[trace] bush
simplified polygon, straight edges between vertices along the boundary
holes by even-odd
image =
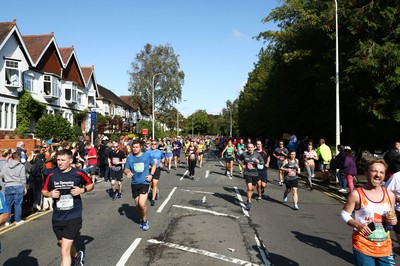
[[[74,132],[69,121],[65,118],[58,114],[54,114],[50,115],[46,115],[39,119],[36,125],[36,136],[41,139],[44,140],[50,139],[52,135],[57,139],[70,140],[74,140]]]

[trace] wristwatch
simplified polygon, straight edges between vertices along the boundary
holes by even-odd
[[[87,191],[87,188],[86,187],[82,187],[84,188],[84,193],[88,192]]]

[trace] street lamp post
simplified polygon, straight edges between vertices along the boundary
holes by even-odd
[[[162,75],[162,73],[157,73],[153,75],[152,80],[152,138],[154,141],[155,137],[155,129],[154,125],[155,121],[155,90],[155,86],[154,81],[155,83],[155,77],[158,75]]]
[[[341,131],[340,118],[340,114],[339,93],[339,53],[338,32],[338,0],[335,0],[335,17],[336,37],[336,71],[335,75],[336,85],[336,148],[340,143],[340,135]],[[339,152],[338,149],[337,152]]]
[[[232,110],[230,107],[230,138],[232,138]]]

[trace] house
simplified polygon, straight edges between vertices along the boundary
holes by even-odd
[[[142,117],[140,110],[133,106],[128,105],[111,91],[97,84],[94,66],[81,66],[76,53],[74,47],[59,47],[56,41],[54,33],[33,35],[22,35],[18,29],[16,21],[8,22],[0,22],[0,139],[12,136],[17,125],[16,117],[19,94],[24,90],[29,92],[34,99],[46,105],[47,114],[59,114],[73,124],[79,124],[84,132],[90,132],[90,113],[95,111],[107,116],[113,117],[117,116],[121,117],[124,127],[132,128]],[[78,112],[87,113],[86,117],[78,121],[74,121],[74,114]],[[36,122],[33,115],[30,119],[30,131],[34,135]]]

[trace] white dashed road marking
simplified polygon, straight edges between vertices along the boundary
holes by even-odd
[[[170,193],[169,194],[165,201],[164,201],[157,211],[157,213],[161,213],[163,209],[169,201],[171,198],[173,194],[177,188],[178,187],[174,187]]]
[[[212,214],[218,216],[223,216],[236,218],[238,219],[239,217],[237,216],[226,214],[214,211],[208,210],[197,208],[190,207],[178,205],[172,205],[172,207],[180,208],[189,210],[203,212]]]
[[[124,266],[133,252],[139,244],[142,238],[136,238],[132,244],[130,246],[124,253],[116,265],[117,266]]]

